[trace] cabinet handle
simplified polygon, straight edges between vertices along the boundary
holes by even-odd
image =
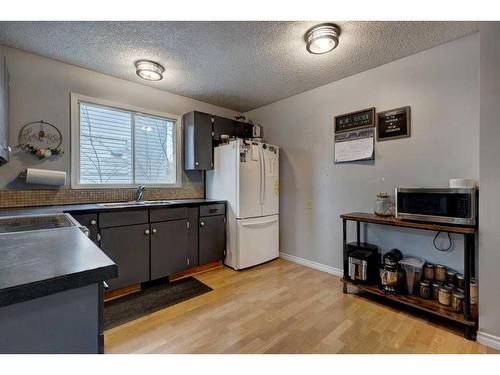
[[[186,260],[187,265],[189,266],[190,264],[190,260],[188,257]]]
[[[198,166],[199,164],[198,160],[197,162],[196,160],[195,165]]]
[[[144,231],[145,235],[149,235],[150,234],[150,230],[148,229],[147,229]]]
[[[96,225],[97,221],[95,220],[91,220],[90,224],[92,225]]]
[[[200,222],[200,226],[202,227],[206,224],[204,222]]]
[[[152,234],[156,234],[157,233],[157,229],[153,228],[152,230]]]
[[[105,290],[109,289],[109,285],[104,281],[103,282],[103,286]]]

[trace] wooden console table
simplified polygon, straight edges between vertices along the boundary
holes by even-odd
[[[340,215],[343,221],[343,261],[344,265],[343,290],[347,294],[347,285],[352,284],[361,290],[396,302],[440,317],[461,324],[464,328],[464,335],[466,339],[475,340],[477,329],[477,319],[471,318],[470,287],[469,288],[471,278],[475,276],[475,236],[477,232],[477,227],[434,224],[395,219],[394,217],[381,217],[373,214],[365,213],[350,213]],[[356,222],[356,241],[360,244],[360,222],[432,231],[439,231],[451,233],[460,234],[464,236],[464,283],[466,287],[464,289],[464,310],[463,314],[458,313],[434,300],[428,300],[412,295],[403,295],[387,294],[376,285],[369,285],[351,282],[348,278],[347,237],[347,221]]]

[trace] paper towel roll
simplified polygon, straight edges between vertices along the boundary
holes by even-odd
[[[40,184],[60,186],[65,185],[66,179],[66,172],[62,171],[47,170],[28,168],[26,171],[26,183],[33,184]]]

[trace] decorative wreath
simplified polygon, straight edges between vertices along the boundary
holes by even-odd
[[[36,156],[40,159],[48,158],[54,155],[60,155],[64,153],[61,146],[62,142],[62,133],[52,124],[41,120],[28,123],[20,129],[18,138],[19,146],[24,150]]]

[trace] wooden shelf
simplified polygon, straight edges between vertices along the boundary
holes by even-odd
[[[386,299],[412,307],[456,322],[467,326],[476,327],[476,321],[466,320],[462,314],[456,313],[449,308],[440,304],[437,301],[424,299],[420,297],[412,295],[401,295],[387,294],[381,290],[377,285],[367,285],[354,283],[348,280],[342,279],[342,281],[359,289]]]
[[[386,217],[378,216],[374,214],[354,212],[340,215],[341,218],[347,220],[394,226],[412,228],[416,229],[447,232],[451,233],[466,234],[473,234],[477,231],[477,227],[467,226],[445,225],[420,222],[416,222],[398,219],[394,217]]]

